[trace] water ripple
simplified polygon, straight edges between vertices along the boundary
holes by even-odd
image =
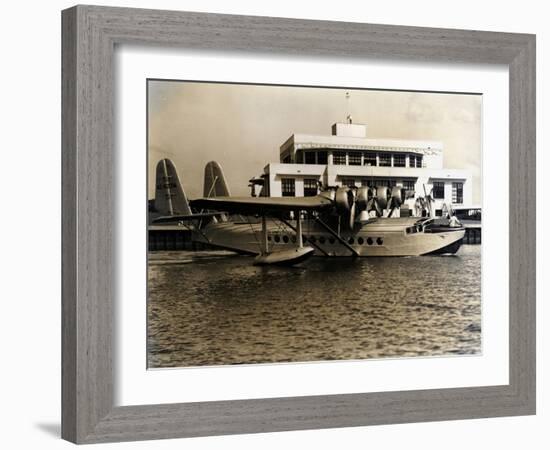
[[[240,364],[468,354],[480,353],[481,347],[480,246],[464,246],[456,257],[384,258],[313,258],[301,268],[257,267],[251,265],[251,258],[226,253],[157,252],[150,255],[148,275],[148,365],[156,368],[232,364]]]

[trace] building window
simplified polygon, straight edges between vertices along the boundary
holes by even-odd
[[[403,189],[406,191],[415,191],[415,181],[409,180],[404,180],[403,183]]]
[[[333,151],[333,164],[338,165],[345,165],[346,163],[346,152],[339,151],[335,151],[334,153]]]
[[[315,152],[311,151],[307,152],[305,152],[305,164],[315,164],[316,162],[316,156]]]
[[[455,204],[462,204],[463,202],[463,183],[459,182],[453,182],[452,185],[452,203]]]
[[[371,188],[376,187],[376,181],[371,178],[365,178],[367,179],[362,179],[362,186],[366,186]]]
[[[396,185],[396,181],[392,179],[378,179],[373,182],[374,187],[384,187],[382,186],[388,187],[390,188],[395,186]]]
[[[343,186],[351,187],[355,187],[356,186],[354,178],[345,177],[341,177],[341,181]]]
[[[319,164],[326,165],[328,161],[328,152],[326,151],[318,151],[317,154],[317,164]]]
[[[433,185],[433,198],[436,199],[444,199],[445,195],[444,194],[444,182],[434,182]]]
[[[282,191],[282,196],[285,197],[294,197],[295,195],[295,179],[291,178],[283,178],[281,179]]]
[[[313,196],[317,195],[318,191],[318,180],[316,179],[304,179],[304,196]]]
[[[394,154],[393,157],[393,166],[396,167],[405,167],[406,163],[405,155],[403,154]]]
[[[367,166],[376,166],[377,164],[376,158],[376,154],[374,153],[365,153],[364,156],[364,165]]]
[[[282,163],[291,163],[291,158],[290,154],[286,154],[283,158]]]
[[[379,155],[379,166],[386,167],[390,167],[391,165],[391,154],[390,154],[383,153]]]
[[[303,151],[299,150],[301,151],[297,151],[295,155],[295,162],[298,164],[302,164],[303,162]]]
[[[360,166],[361,164],[361,153],[359,152],[349,152],[348,157],[349,161],[349,165]]]
[[[422,168],[422,155],[410,155],[409,160],[410,161],[409,163],[410,167],[415,168]]]

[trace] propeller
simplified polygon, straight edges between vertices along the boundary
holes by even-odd
[[[386,186],[380,186],[376,188],[376,198],[379,206],[381,210],[386,209],[386,208],[391,197],[391,193],[388,187]]]
[[[355,210],[352,212],[356,220],[360,221],[364,221],[368,219],[368,213],[372,208],[373,200],[375,193],[374,189],[364,186],[357,188],[356,194],[355,205]]]
[[[415,201],[415,215],[417,216],[421,216],[422,214],[422,212],[425,208],[425,199],[422,197],[418,197]]]
[[[335,194],[335,200],[336,212],[341,216],[347,217],[350,229],[352,229],[354,225],[355,218],[356,204],[356,189],[345,187],[338,187]]]
[[[430,217],[432,217],[432,204],[434,200],[432,196],[433,190],[433,186],[431,190],[430,189],[430,194],[426,194],[426,187],[423,183],[424,197],[426,201],[427,207],[429,214]]]
[[[378,202],[377,198],[374,198],[370,199],[368,204],[367,211],[375,211],[377,216],[381,216],[383,212]]]
[[[336,190],[334,200],[336,208],[337,213],[341,215],[346,213],[350,211],[351,206],[349,200],[348,194],[349,188],[345,187],[338,187]]]
[[[353,230],[355,220],[356,202],[356,190],[354,189],[349,189],[347,193],[348,201],[349,206],[350,204],[349,213],[349,228]]]
[[[349,220],[349,226],[350,230],[354,228],[355,219],[356,203],[354,202],[351,207],[350,209]]]
[[[372,189],[364,186],[357,189],[356,200],[357,207],[358,211],[362,211],[367,209],[369,201],[374,197],[374,193]]]
[[[400,207],[403,201],[404,197],[404,192],[402,188],[395,186],[394,186],[391,191],[391,197],[389,203],[390,212],[388,213],[388,217],[391,217],[395,209]]]

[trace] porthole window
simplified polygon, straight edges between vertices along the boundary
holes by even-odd
[[[349,237],[348,242],[350,245],[354,244],[354,239],[353,237]]]
[[[275,235],[274,239],[276,243],[279,243],[280,241],[280,237],[279,235]]]
[[[284,243],[288,243],[289,241],[289,237],[286,235],[283,236],[283,241]]]
[[[268,241],[272,241],[272,237],[270,236],[268,236],[267,239]]]
[[[332,244],[336,243],[335,242],[335,239],[332,237],[329,238],[329,243]]]
[[[324,236],[322,236],[319,238],[319,242],[322,244],[325,244],[326,240]]]
[[[370,237],[368,237],[367,240],[367,244],[369,245],[373,245],[373,239]]]
[[[378,237],[376,241],[378,245],[382,245],[383,243],[383,239],[380,237]]]
[[[364,243],[364,239],[361,237],[359,237],[357,241],[359,245],[363,245]]]

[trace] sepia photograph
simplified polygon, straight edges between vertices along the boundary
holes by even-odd
[[[148,166],[147,207],[147,368],[152,369],[253,364],[298,363],[386,358],[441,357],[482,354],[481,260],[482,252],[482,94],[474,93],[428,92],[355,88],[277,85],[151,79],[147,81],[147,152]]]

